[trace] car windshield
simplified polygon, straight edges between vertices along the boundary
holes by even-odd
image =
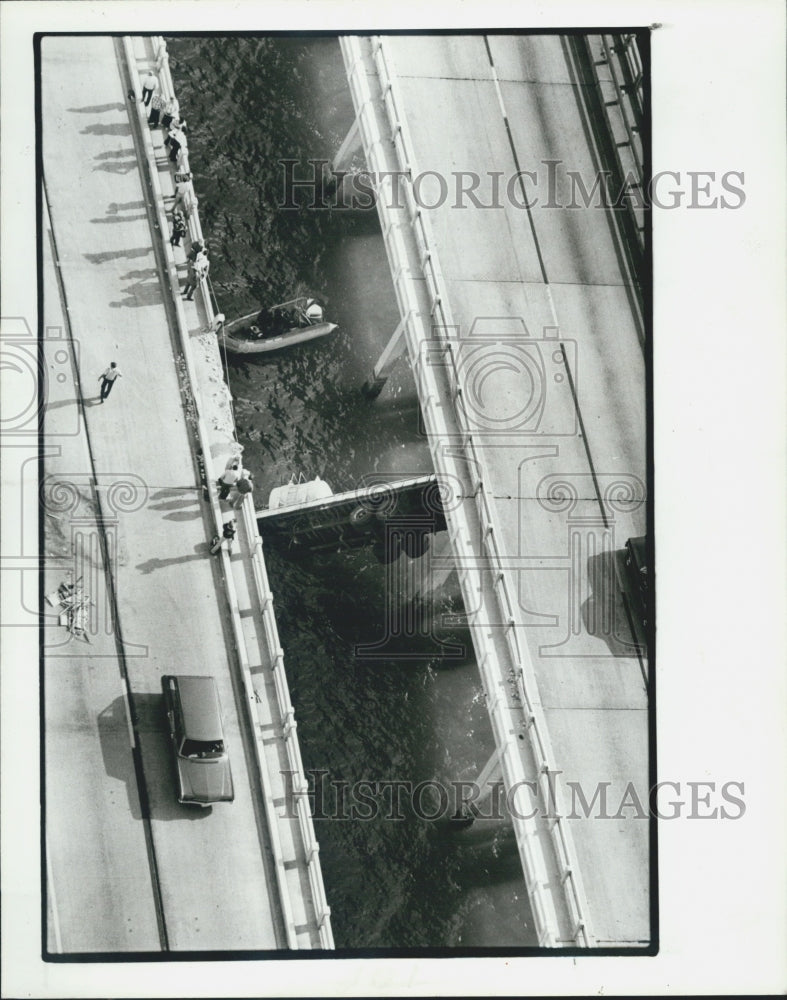
[[[224,746],[222,741],[216,741],[212,742],[184,739],[181,745],[180,754],[185,757],[194,758],[215,758],[221,756],[224,751]]]

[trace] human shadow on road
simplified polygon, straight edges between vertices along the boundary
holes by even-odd
[[[99,171],[112,172],[121,174],[125,174],[137,167],[137,163],[135,151],[133,147],[130,147],[119,150],[111,150],[105,151],[95,156],[94,159],[101,162],[93,168],[94,172]]]
[[[144,214],[130,215],[114,215],[101,218],[93,218],[89,221],[94,224],[121,223],[139,221],[146,219],[148,217]]]
[[[122,280],[129,280],[133,279],[146,280],[157,276],[157,270],[153,267],[148,268],[132,270],[120,276]]]
[[[165,519],[177,522],[183,522],[197,519],[201,517],[201,511],[199,509],[192,511],[183,511],[167,514],[163,517]]]
[[[150,509],[163,511],[168,510],[181,510],[182,508],[191,506],[198,502],[198,498],[196,495],[196,486],[191,492],[192,496],[169,500],[159,503],[150,504]]]
[[[110,251],[92,254],[82,254],[88,261],[95,264],[99,264],[118,259],[125,258],[136,258],[148,256],[153,253],[151,247],[143,247],[134,249],[115,251]]]
[[[155,493],[151,493],[149,499],[155,501],[182,498],[186,492],[192,492],[196,493],[196,487],[181,487],[165,487],[158,489]],[[154,509],[168,509],[161,507],[154,507]]]
[[[123,291],[125,298],[120,301],[113,301],[109,303],[111,308],[136,308],[151,305],[157,305],[163,303],[163,297],[160,284],[157,278],[155,268],[142,271],[130,272],[130,275],[142,275],[139,280],[131,282]]]
[[[189,495],[185,496],[181,494],[178,499],[171,499],[151,504],[150,508],[157,511],[168,511],[172,512],[164,515],[164,519],[175,521],[186,521],[196,519],[201,516],[200,500],[195,488],[188,491]],[[196,508],[188,510],[183,508]]]
[[[71,398],[52,401],[47,401],[45,404],[45,410],[48,412],[68,406],[72,406],[76,404],[78,400]]]
[[[588,633],[604,641],[612,655],[620,657],[633,657],[637,655],[638,645],[632,633],[620,588],[616,565],[623,553],[621,549],[615,552],[604,552],[587,560],[588,583],[591,592],[581,609],[583,624]]]
[[[208,541],[197,545],[193,554],[162,559],[154,557],[141,563],[137,564],[135,568],[144,574],[148,574],[154,571],[165,567],[202,559],[210,555],[210,546]]]
[[[121,211],[135,209],[144,209],[145,205],[144,200],[137,200],[123,203],[110,203],[106,209],[106,215],[112,215]]]
[[[126,123],[104,124],[98,123],[88,126],[79,133],[82,134],[126,136],[131,136],[131,129],[130,124]]]
[[[115,160],[120,159],[135,158],[135,151],[133,146],[117,150],[108,150],[95,155],[94,160],[100,161]]]
[[[68,111],[74,113],[91,113],[96,114],[111,111],[124,111],[126,106],[121,102],[112,102],[107,104],[87,106],[79,108],[69,108]]]
[[[125,174],[137,168],[137,163],[135,159],[129,159],[129,160],[113,162],[105,162],[93,168],[93,172],[101,171],[106,172],[110,172],[118,174]]]

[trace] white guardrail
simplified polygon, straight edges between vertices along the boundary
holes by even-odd
[[[282,722],[281,735],[285,743],[300,833],[303,844],[321,948],[334,949],[329,907],[326,900],[319,856],[319,845],[315,837],[308,795],[309,787],[304,771],[297,736],[297,728],[284,669],[283,656],[273,609],[273,596],[269,585],[252,502],[245,496],[239,511],[239,520],[252,555],[253,576],[263,622],[266,649],[271,661],[278,706]],[[270,777],[256,717],[256,700],[239,612],[230,559],[225,548],[221,552],[234,633],[247,705],[253,726],[255,755],[260,775],[280,898],[289,948],[298,949],[297,934],[289,892]],[[182,302],[176,294],[174,300],[179,334],[197,414],[197,431],[208,484],[213,481],[210,456],[210,443],[202,417],[203,409]],[[148,129],[140,129],[148,160],[160,232],[166,235],[168,227],[152,142]],[[156,56],[155,69],[165,98],[175,97],[165,40],[158,35],[150,39]],[[184,200],[191,241],[203,239],[193,184],[189,180]],[[127,64],[136,93],[140,92],[138,72],[131,39],[126,35],[123,40]],[[163,243],[172,288],[180,287],[172,248],[166,238]],[[216,495],[210,490],[210,502],[217,534],[221,534],[223,517]],[[215,317],[206,283],[200,283],[210,329],[215,324]],[[178,173],[190,172],[187,151],[183,150],[178,161]],[[145,119],[145,112],[137,105],[141,120]]]
[[[514,670],[502,663],[493,644],[485,642],[481,629],[472,629],[484,649],[478,665],[487,690],[488,707],[508,789],[527,779],[515,731],[505,715],[512,697],[521,704],[545,802],[554,802],[556,818],[548,820],[574,944],[591,947],[593,941],[586,898],[576,862],[571,835],[566,827],[559,788],[550,788],[548,772],[556,773],[541,702],[529,695],[530,684],[537,690],[528,651],[520,637],[517,602],[513,598],[497,540],[502,537],[494,507],[484,483],[484,459],[470,431],[453,349],[447,333],[456,329],[444,291],[445,286],[429,224],[414,195],[411,181],[418,173],[401,100],[380,36],[370,40],[391,135],[381,136],[372,111],[372,101],[359,37],[342,35],[340,42],[367,155],[371,162],[383,142],[393,143],[404,184],[410,224],[429,297],[431,326],[446,364],[437,366],[423,360],[427,338],[406,265],[407,255],[397,221],[380,212],[421,404],[437,469],[445,473],[455,460],[436,446],[457,436],[445,420],[436,373],[437,368],[447,373],[449,390],[462,441],[463,456],[471,477],[486,555],[494,569],[494,590]],[[534,822],[515,817],[513,823],[540,943],[545,947],[565,944],[548,887],[549,875]],[[449,529],[467,608],[475,607],[483,588],[471,542],[471,526],[461,503],[449,511]],[[388,175],[379,185],[388,195],[392,180]],[[488,623],[483,605],[474,616]],[[378,196],[378,205],[397,204],[397,198],[390,201]],[[429,339],[429,350],[434,353],[435,338]],[[385,174],[384,163],[375,175]]]

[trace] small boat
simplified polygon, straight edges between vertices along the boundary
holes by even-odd
[[[218,334],[228,351],[239,354],[253,354],[269,352],[325,336],[337,329],[337,324],[324,322],[322,306],[314,299],[300,298],[270,308],[243,316],[219,327]],[[288,327],[287,323],[295,324]]]

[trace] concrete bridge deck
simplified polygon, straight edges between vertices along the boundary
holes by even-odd
[[[281,710],[288,700],[276,635],[261,604],[260,593],[270,602],[249,500],[238,513],[239,530],[234,554],[209,555],[210,540],[230,511],[204,490],[204,476],[221,467],[233,444],[219,363],[208,356],[199,302],[179,302],[185,250],[168,247],[163,199],[172,195],[172,181],[161,136],[146,136],[145,110],[126,98],[129,88],[139,94],[137,66],[155,65],[150,39],[49,36],[42,41],[43,166],[45,207],[44,326],[52,331],[44,353],[53,396],[45,414],[45,470],[51,502],[43,509],[62,551],[47,572],[47,590],[79,568],[93,602],[87,643],[70,639],[53,617],[46,630],[44,711],[48,950],[53,953],[251,950],[330,947],[332,942],[313,838],[305,842],[311,820],[296,777],[287,787],[279,771],[299,760],[294,719]],[[188,810],[176,803],[159,678],[164,673],[213,674],[219,687],[236,791],[233,804]],[[104,404],[98,398],[98,375],[114,360],[123,374]]]
[[[584,112],[583,80],[563,39],[557,36],[475,36],[342,38],[341,42],[400,307],[402,330],[416,379],[436,472],[447,490],[444,505],[507,787],[536,782],[546,796],[551,773],[563,817],[513,818],[541,942],[548,945],[645,946],[650,942],[649,822],[637,808],[618,809],[628,788],[648,810],[648,666],[621,602],[614,568],[628,537],[646,532],[645,383],[637,278],[627,272],[614,219],[598,207],[576,205],[576,176],[590,189],[600,166]],[[584,814],[570,781],[591,801],[603,787],[609,812]],[[463,192],[478,178],[475,203]]]

